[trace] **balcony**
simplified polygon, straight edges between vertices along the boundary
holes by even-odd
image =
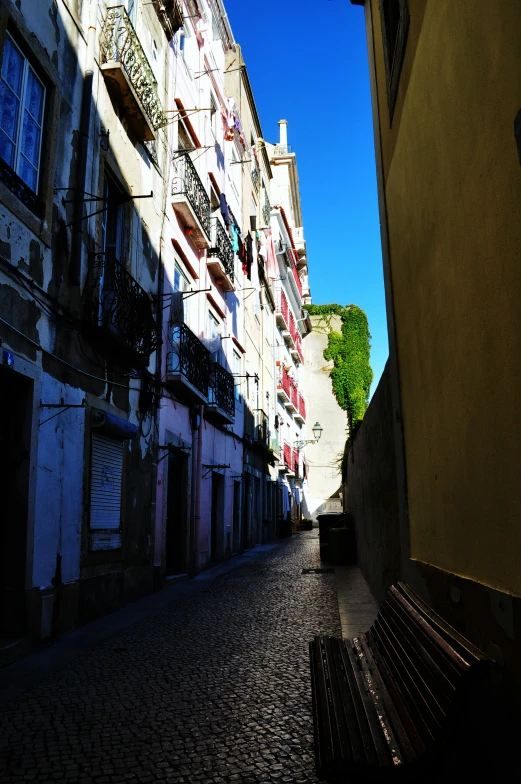
[[[153,0],[157,15],[164,30],[168,40],[171,40],[175,34],[183,25],[183,10],[179,0]]]
[[[167,355],[167,363],[165,383],[172,389],[181,402],[190,403],[207,403],[210,365],[210,353],[203,344],[185,324],[171,324],[170,329],[170,350]]]
[[[288,443],[284,443],[284,448],[283,452],[284,456],[284,460],[280,467],[280,470],[285,471],[287,476],[295,476],[294,468],[295,462],[294,455],[294,451],[292,447]]]
[[[221,222],[217,217],[211,220],[211,246],[207,253],[207,265],[209,270],[215,277],[217,284],[221,286],[223,291],[234,291],[234,254],[231,243],[225,230]]]
[[[267,191],[264,189],[264,204],[262,210],[262,217],[264,222],[264,226],[270,227],[271,217],[271,208],[269,200],[267,195]]]
[[[208,402],[205,415],[208,420],[224,424],[233,424],[235,415],[234,378],[219,362],[212,362],[210,365],[210,375],[208,393]]]
[[[294,415],[294,420],[304,423],[306,418],[305,407],[305,402],[303,397],[299,392],[298,397],[298,404],[296,413]]]
[[[210,200],[188,153],[182,153],[174,159],[174,176],[172,184],[172,206],[185,227],[186,232],[194,244],[199,249],[206,249],[210,247]]]
[[[290,378],[290,391],[289,400],[285,402],[286,409],[291,413],[296,413],[298,410],[298,391],[296,383]]]
[[[282,335],[286,343],[290,349],[295,348],[295,334],[297,330],[295,319],[292,312],[289,310],[289,322],[287,330],[282,330]]]
[[[279,156],[286,156],[292,154],[292,149],[291,145],[283,144],[276,144],[274,148],[274,155]]]
[[[150,297],[111,252],[94,254],[90,257],[85,299],[84,322],[85,330],[98,349],[117,364],[131,367],[142,368],[147,367],[150,354],[161,344],[152,310]]]
[[[291,388],[291,381],[288,372],[283,366],[278,382],[277,387],[277,394],[280,400],[286,405],[290,400]]]
[[[260,184],[260,175],[259,170],[256,164],[255,164],[251,170],[251,177],[254,188],[257,193],[259,192]]]
[[[302,340],[300,334],[297,330],[294,340],[295,345],[290,350],[291,355],[296,364],[300,364],[304,361],[303,357],[302,344]]]
[[[289,308],[286,296],[283,290],[279,289],[276,299],[275,315],[277,324],[282,331],[287,331],[289,327]]]
[[[101,70],[109,90],[124,109],[124,116],[139,141],[150,141],[155,139],[155,131],[164,126],[167,122],[159,96],[158,84],[125,8],[123,5],[108,7],[100,36],[100,50]]]

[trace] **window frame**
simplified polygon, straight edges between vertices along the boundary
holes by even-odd
[[[56,70],[46,50],[26,25],[23,17],[14,4],[10,4],[5,15],[0,15],[0,62],[3,62],[4,42],[8,33],[26,58],[37,76],[44,85],[46,92],[40,156],[38,198],[38,210],[33,210],[4,182],[0,181],[0,200],[10,212],[50,249],[52,242],[52,233],[50,229],[53,221],[54,181],[57,144],[59,136],[59,123],[62,87]]]
[[[390,0],[380,0],[379,6],[380,14],[384,60],[386,76],[387,97],[390,121],[392,123],[396,102],[401,71],[406,47],[409,25],[409,14],[407,0],[397,0],[399,7],[399,18],[394,47],[391,52],[391,40],[389,42],[386,21],[385,6]]]
[[[8,88],[18,100],[18,107],[15,132],[15,138],[9,137],[5,129],[0,129],[14,148],[14,165],[9,164],[3,157],[3,162],[24,182],[25,186],[37,196],[39,191],[41,168],[41,155],[43,143],[43,132],[46,115],[46,87],[28,58],[17,43],[8,30],[4,42],[2,62],[0,73],[0,81],[4,81]],[[22,68],[20,90],[19,96],[3,76],[3,70],[6,47],[8,41],[19,54],[22,59]],[[32,163],[22,151],[22,141],[25,112],[33,119],[39,129],[37,165],[33,167]],[[25,104],[28,86],[29,72],[33,74],[43,91],[42,100],[41,116],[39,120],[33,116]],[[26,159],[36,172],[36,187],[34,188],[26,182],[19,171],[20,162],[22,157]]]

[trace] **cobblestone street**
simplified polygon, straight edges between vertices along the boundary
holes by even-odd
[[[195,594],[189,587],[165,608],[85,652],[60,671],[3,708],[0,722],[1,784],[20,782],[98,784],[116,782],[231,782],[315,782],[308,642],[317,633],[340,634],[340,622],[333,574],[302,574],[303,569],[320,565],[317,530],[296,536],[224,574]]]

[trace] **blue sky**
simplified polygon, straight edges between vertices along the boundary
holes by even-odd
[[[378,213],[372,124],[363,7],[351,5],[350,0],[263,0],[262,4],[242,0],[224,0],[235,38],[242,47],[265,138],[273,142],[278,141],[278,121],[283,118],[288,121],[288,141],[297,157],[312,298],[314,303],[356,304],[366,311],[372,336],[371,364],[374,372],[373,392],[384,368],[388,350]]]

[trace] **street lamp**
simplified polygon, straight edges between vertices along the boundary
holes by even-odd
[[[315,437],[314,439],[306,440],[298,440],[294,442],[294,446],[296,449],[300,449],[304,448],[307,444],[316,443],[320,440],[321,435],[323,429],[318,421],[314,425],[312,429],[313,434]]]

